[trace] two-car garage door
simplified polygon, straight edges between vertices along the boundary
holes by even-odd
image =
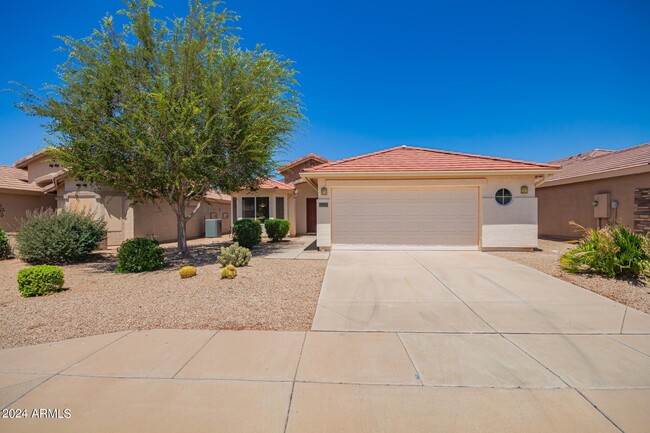
[[[332,243],[335,248],[371,246],[415,246],[436,249],[450,249],[454,248],[473,249],[478,248],[478,187],[445,187],[443,188],[399,188],[393,189],[383,188],[361,189],[334,188],[332,192]]]

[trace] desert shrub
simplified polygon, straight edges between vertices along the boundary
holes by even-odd
[[[197,275],[197,269],[191,266],[185,266],[181,268],[179,272],[182,279],[189,278],[193,277]]]
[[[12,253],[12,249],[9,242],[9,239],[4,229],[0,228],[0,260],[6,259],[10,257]]]
[[[285,219],[270,219],[265,221],[265,227],[267,235],[271,240],[275,242],[280,241],[288,235],[290,228],[290,222]]]
[[[230,264],[220,270],[221,277],[222,279],[226,278],[227,279],[232,279],[236,277],[237,273],[237,268],[231,264]]]
[[[261,224],[258,220],[243,219],[237,221],[233,224],[232,231],[235,242],[236,240],[242,247],[251,248],[258,244],[261,240],[262,231]]]
[[[576,247],[566,252],[560,259],[561,267],[568,272],[592,272],[610,277],[637,277],[650,275],[650,239],[646,236],[633,232],[622,224],[618,224],[598,230],[594,229],[585,229],[585,234]]]
[[[248,248],[240,246],[236,241],[235,243],[227,247],[221,247],[221,253],[217,260],[224,267],[230,264],[236,267],[247,266],[252,256],[251,252]]]
[[[39,265],[20,270],[17,276],[18,288],[23,296],[28,297],[39,296],[58,291],[62,289],[64,282],[64,274],[62,269],[56,266],[44,265]]]
[[[116,272],[123,273],[133,273],[153,271],[161,269],[165,266],[164,253],[163,249],[156,240],[141,238],[133,238],[122,243],[118,249],[118,260]]]
[[[106,236],[106,222],[102,219],[95,219],[92,213],[63,210],[59,212],[52,210],[45,210],[28,213],[17,234],[17,249],[19,257],[28,263],[41,264],[55,264],[79,262],[87,257],[93,250],[97,249]]]

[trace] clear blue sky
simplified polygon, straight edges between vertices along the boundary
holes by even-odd
[[[650,141],[650,0],[575,1],[458,1],[432,2],[405,0],[399,2],[275,0],[231,0],[226,5],[241,15],[240,25],[245,44],[261,43],[295,61],[310,123],[283,160],[314,152],[335,159],[404,144],[541,161],[546,161],[596,147],[617,149]],[[120,0],[45,0],[4,2],[0,16],[1,50],[0,89],[13,79],[34,87],[55,81],[54,68],[64,59],[53,36],[59,34],[81,37],[89,34],[104,14],[122,8]],[[38,119],[29,118],[13,107],[16,96],[0,93],[0,164],[9,164],[22,156],[45,146]],[[165,8],[157,13],[184,16],[187,1],[157,0]]]

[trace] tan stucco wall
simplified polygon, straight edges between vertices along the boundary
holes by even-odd
[[[317,198],[318,196],[317,190],[312,186],[306,182],[304,183],[296,184],[297,195],[296,193],[296,213],[295,217],[296,233],[299,234],[307,234],[307,198]]]
[[[138,203],[133,206],[134,210],[134,237],[152,237],[162,242],[168,242],[177,240],[177,226],[176,215],[169,204],[163,203],[158,204],[146,203]],[[188,238],[196,238],[205,235],[205,219],[209,218],[212,213],[217,213],[221,216],[223,212],[228,212],[228,218],[222,224],[222,230],[226,233],[230,233],[230,210],[228,204],[211,204],[203,203],[197,214],[192,217],[187,223],[186,230]],[[187,209],[188,214],[193,211],[194,205]]]
[[[61,170],[60,165],[55,163],[53,163],[46,159],[39,159],[27,165],[28,175],[28,182],[32,182],[36,179],[46,174],[53,173]]]
[[[61,197],[59,201],[62,205],[68,208],[84,208],[93,212],[99,217],[103,217],[107,222],[108,227],[107,246],[114,246],[120,245],[125,240],[135,237],[149,237],[154,238],[162,242],[175,241],[177,236],[176,216],[171,207],[167,204],[161,202],[160,206],[149,203],[138,203],[132,206],[132,201],[123,193],[115,192],[103,187],[96,187],[77,181],[69,179],[59,191]],[[204,202],[197,213],[187,224],[187,238],[196,238],[204,235],[205,229],[205,219],[212,217],[222,220],[222,233],[229,233],[231,229],[231,212],[229,203]],[[188,209],[188,213],[195,208]]]
[[[20,225],[20,221],[25,217],[27,211],[34,211],[40,209],[56,209],[56,202],[55,195],[51,194],[36,194],[32,195],[24,194],[4,193],[0,192],[0,204],[4,209],[4,213],[0,220],[0,225],[5,231],[10,232],[17,231]]]
[[[427,178],[394,180],[386,179],[318,179],[319,189],[317,215],[318,220],[317,245],[323,248],[331,248],[331,209],[334,204],[330,203],[332,194],[332,188],[343,187],[365,188],[428,187],[477,186],[480,190],[479,217],[479,243],[482,248],[533,248],[537,246],[537,201],[535,197],[534,175],[514,175],[512,176],[488,176],[472,178]],[[494,199],[495,192],[502,188],[508,188],[513,195],[513,200],[508,206],[501,206]],[[528,193],[523,195],[520,191],[523,185],[528,186]],[[324,186],[328,191],[327,195],[319,194]]]
[[[205,218],[220,219],[222,220],[222,229],[223,233],[230,233],[232,225],[232,218],[231,203],[209,203],[204,210],[205,214]]]
[[[600,193],[610,193],[610,199],[618,201],[619,205],[618,209],[610,209],[610,219],[601,221],[609,223],[618,220],[632,228],[634,219],[634,188],[650,188],[650,172],[632,175],[556,186],[543,186],[538,188],[536,193],[539,203],[539,236],[549,236],[565,238],[579,238],[581,233],[568,223],[572,220],[585,227],[596,228],[597,221],[594,217],[593,196]]]

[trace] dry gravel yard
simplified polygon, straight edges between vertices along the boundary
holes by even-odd
[[[115,252],[96,253],[87,263],[64,266],[66,291],[38,298],[22,298],[17,289],[16,274],[25,264],[17,259],[0,261],[0,349],[123,330],[161,328],[306,330],[310,328],[317,302],[327,260],[297,260],[267,259],[256,254],[247,267],[239,268],[239,275],[233,280],[221,280],[219,273],[221,267],[216,261],[220,244],[198,241],[191,247],[193,260],[177,260],[172,246],[166,246],[169,266],[161,271],[138,274],[117,274],[113,272],[116,264]],[[181,281],[177,270],[184,264],[197,266],[198,276]]]
[[[611,279],[591,274],[573,274],[565,272],[560,268],[559,259],[562,254],[573,246],[569,243],[540,239],[538,244],[541,251],[527,252],[492,252],[491,254],[517,262],[539,270],[550,275],[557,277],[626,305],[650,314],[650,285],[641,280],[627,280]]]

